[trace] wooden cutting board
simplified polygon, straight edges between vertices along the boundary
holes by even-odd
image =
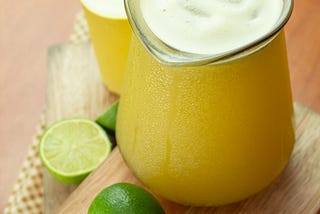
[[[287,213],[291,214],[302,213],[320,213],[320,116],[302,105],[295,104],[296,134],[296,144],[291,160],[282,174],[273,184],[258,194],[244,201],[219,208],[198,208],[182,206],[157,197],[168,214],[175,213],[273,213]],[[84,117],[94,119],[109,105],[118,97],[107,91],[102,85],[93,53],[90,43],[80,45],[65,45],[52,47],[49,51],[47,93],[47,102],[46,121],[48,125],[59,119],[73,117]],[[131,173],[124,162],[117,148],[115,148],[112,153],[100,167],[92,173],[77,188],[63,185],[57,182],[45,171],[44,181],[45,195],[45,213],[72,213],[85,214],[91,202],[97,193],[111,184],[119,182],[129,182],[143,186]]]

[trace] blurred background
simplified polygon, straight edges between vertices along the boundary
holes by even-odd
[[[45,107],[47,48],[52,44],[66,43],[73,29],[75,16],[81,9],[79,0],[48,0],[42,1],[28,0],[0,0],[0,130],[0,214],[12,190],[23,161],[27,154],[27,150],[31,143],[31,139],[35,132],[35,128]],[[320,0],[295,0],[295,10],[286,28],[289,60],[290,64],[293,94],[294,100],[307,106],[320,113],[320,16],[319,12],[320,6]]]
[[[35,132],[35,128],[45,107],[46,74],[47,52],[47,47],[53,44],[66,43],[73,28],[75,16],[81,9],[80,0],[46,0],[42,1],[36,0],[0,0],[0,122],[0,214],[2,212],[16,180],[23,161],[27,154],[28,147],[30,146],[32,137]]]

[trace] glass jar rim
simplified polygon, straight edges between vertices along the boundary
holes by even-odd
[[[272,29],[270,29],[268,33],[249,43],[241,47],[228,51],[216,54],[200,54],[181,51],[174,48],[165,43],[158,38],[147,25],[143,18],[140,6],[140,0],[124,0],[126,13],[127,13],[128,20],[134,33],[138,38],[146,50],[160,63],[169,66],[196,66],[220,63],[231,60],[240,58],[248,55],[262,48],[275,38],[278,33],[285,25],[288,21],[292,13],[294,1],[292,0],[283,0],[284,3],[281,14],[277,22]]]

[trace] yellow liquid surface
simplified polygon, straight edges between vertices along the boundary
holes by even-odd
[[[180,203],[192,205],[219,205],[229,203],[243,199],[263,189],[277,177],[286,165],[291,154],[294,142],[293,113],[284,35],[282,31],[268,46],[253,54],[240,59],[222,64],[197,67],[167,67],[156,62],[135,38],[132,40],[126,74],[118,114],[116,134],[118,144],[122,154],[128,165],[140,180],[158,194],[166,198]]]

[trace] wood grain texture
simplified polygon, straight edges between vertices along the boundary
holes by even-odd
[[[201,208],[187,207],[173,203],[158,197],[160,201],[167,213],[265,213],[269,214],[278,213],[288,213],[292,214],[305,213],[316,213],[320,207],[320,146],[320,116],[302,105],[295,104],[296,134],[297,141],[295,147],[291,160],[285,170],[281,175],[273,184],[263,191],[247,200],[227,206],[216,208]],[[55,49],[55,54],[50,56],[50,61],[54,61],[54,65],[64,68],[64,72],[55,72],[60,69],[53,70],[50,75],[48,81],[48,85],[53,85],[57,86],[47,90],[59,89],[56,100],[55,105],[51,104],[52,108],[47,109],[54,113],[46,113],[52,117],[62,118],[64,109],[58,107],[61,105],[65,107],[68,114],[81,114],[85,116],[87,109],[83,106],[93,105],[97,106],[88,111],[89,116],[95,116],[94,108],[99,108],[103,109],[107,100],[103,99],[103,93],[105,93],[98,78],[93,75],[85,75],[85,78],[80,77],[81,84],[77,83],[73,76],[81,76],[80,71],[84,71],[90,74],[97,73],[89,69],[98,69],[87,65],[93,57],[89,54],[93,54],[91,47],[86,44],[83,47],[65,46]],[[116,148],[105,162],[84,181],[70,196],[57,211],[59,213],[76,213],[83,214],[87,213],[88,207],[96,194],[106,187],[114,183],[121,182],[126,182],[135,183],[141,186],[143,185],[135,178],[127,167],[120,154],[118,149]],[[74,99],[78,102],[65,101],[63,97],[70,99],[77,90],[88,90],[88,86],[92,88],[80,99]],[[98,96],[89,93],[96,91],[95,90],[99,91]],[[72,56],[72,60],[65,60],[69,57]],[[61,101],[68,104],[57,104]],[[95,99],[86,97],[96,96]],[[69,63],[76,63],[76,66]],[[61,60],[52,60],[56,58]],[[50,81],[56,82],[51,84]],[[81,62],[81,66],[77,65]],[[94,104],[90,103],[94,100]]]
[[[54,122],[62,119],[78,117],[91,119],[95,119],[109,105],[117,98],[117,96],[107,92],[101,82],[100,76],[97,65],[95,61],[93,50],[90,44],[85,44],[81,45],[76,45],[54,46],[49,49],[48,58],[48,73],[46,109],[46,126],[50,126]],[[61,184],[54,180],[46,170],[44,172],[44,213],[51,213],[57,207],[59,207],[66,198],[77,186],[69,186]]]

